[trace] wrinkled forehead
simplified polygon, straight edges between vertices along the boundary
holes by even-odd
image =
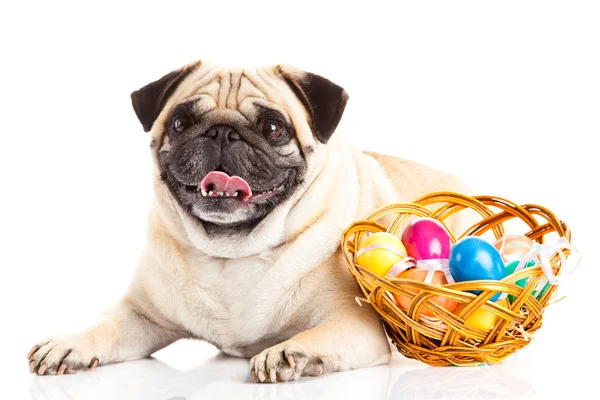
[[[289,112],[294,106],[289,98],[289,88],[273,68],[217,68],[205,66],[199,68],[191,74],[181,83],[165,108],[168,112],[181,103],[192,105],[195,112],[201,114],[217,109],[226,109],[240,114],[249,121],[253,120],[261,106],[275,110],[281,113],[289,122],[293,122]]]

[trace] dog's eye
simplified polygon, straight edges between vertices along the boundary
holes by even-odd
[[[173,129],[174,131],[180,133],[182,132],[190,126],[192,125],[192,123],[191,119],[187,116],[178,116],[173,119],[172,123]]]
[[[268,120],[260,123],[259,129],[263,136],[267,139],[274,139],[279,138],[284,131],[283,127],[275,121]]]

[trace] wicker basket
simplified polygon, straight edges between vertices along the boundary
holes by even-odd
[[[409,204],[392,204],[374,212],[361,221],[356,222],[345,231],[342,238],[342,248],[350,271],[360,286],[367,300],[383,318],[386,332],[399,351],[407,357],[417,359],[434,366],[455,365],[477,365],[483,363],[497,363],[529,343],[533,333],[541,327],[544,309],[555,294],[557,286],[552,284],[539,299],[531,295],[532,289],[546,276],[540,266],[527,268],[506,277],[500,281],[470,281],[441,285],[435,285],[413,280],[400,278],[388,279],[378,277],[355,263],[355,250],[360,247],[369,232],[387,232],[398,235],[411,217],[432,217],[443,223],[450,215],[472,209],[480,216],[480,221],[463,232],[449,232],[453,243],[464,236],[473,235],[477,236],[493,234],[497,238],[504,236],[507,220],[518,219],[525,223],[526,232],[508,232],[524,235],[542,245],[549,234],[570,242],[570,232],[565,223],[557,219],[554,214],[545,208],[535,205],[519,205],[501,198],[489,196],[470,197],[456,193],[438,192],[424,196]],[[490,331],[486,332],[468,327],[463,321],[479,307],[498,315],[498,321]],[[470,303],[456,315],[430,300],[436,296],[443,296],[460,303]],[[506,308],[488,300],[499,291],[514,296],[512,303]],[[406,310],[399,309],[391,294],[400,294],[412,299],[410,307]],[[559,276],[561,267],[561,257],[557,252],[548,258],[554,274]],[[426,307],[434,317],[419,316],[420,307]],[[526,288],[519,287],[515,282],[528,277]],[[474,289],[483,290],[478,296],[466,291]],[[564,250],[563,254],[568,257],[570,250]]]

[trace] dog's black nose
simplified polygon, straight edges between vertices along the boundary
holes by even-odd
[[[206,136],[209,137],[215,138],[215,140],[223,140],[228,141],[239,140],[240,136],[237,130],[231,126],[227,125],[214,125],[206,131]]]

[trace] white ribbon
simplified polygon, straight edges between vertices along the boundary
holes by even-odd
[[[401,259],[393,265],[384,278],[394,278],[404,271],[415,266],[413,258],[407,256],[405,252],[398,248],[391,245],[385,244],[373,244],[360,249],[355,256],[357,258],[361,255],[369,251],[377,249],[384,249],[393,253],[401,257]]]
[[[415,258],[409,257],[404,257],[396,263],[391,268],[386,275],[386,278],[393,278],[398,277],[398,275],[406,270],[411,268],[415,266],[414,259]]]
[[[527,253],[531,248],[531,244],[527,242],[518,239],[514,239],[507,243],[507,237],[502,237],[500,242],[501,244],[499,252],[506,261],[511,262],[520,260],[521,255],[517,254],[505,254],[505,251],[509,249],[514,249],[518,248],[523,250],[523,253]]]
[[[429,259],[427,260],[420,260],[416,261],[416,268],[419,270],[424,270],[428,271],[424,281],[426,283],[431,284],[433,278],[436,271],[442,271],[444,274],[448,283],[456,283],[452,276],[450,272],[448,259]]]
[[[524,269],[527,264],[532,261],[541,266],[545,276],[536,287],[536,290],[543,288],[548,281],[553,285],[558,285],[564,282],[567,277],[573,274],[576,269],[579,265],[581,260],[580,254],[575,247],[571,244],[562,236],[557,242],[545,244],[534,243],[529,252],[522,257],[514,272],[518,272]],[[559,276],[554,275],[550,260],[556,251],[560,258],[561,271]],[[562,250],[568,250],[572,253],[568,259]]]

